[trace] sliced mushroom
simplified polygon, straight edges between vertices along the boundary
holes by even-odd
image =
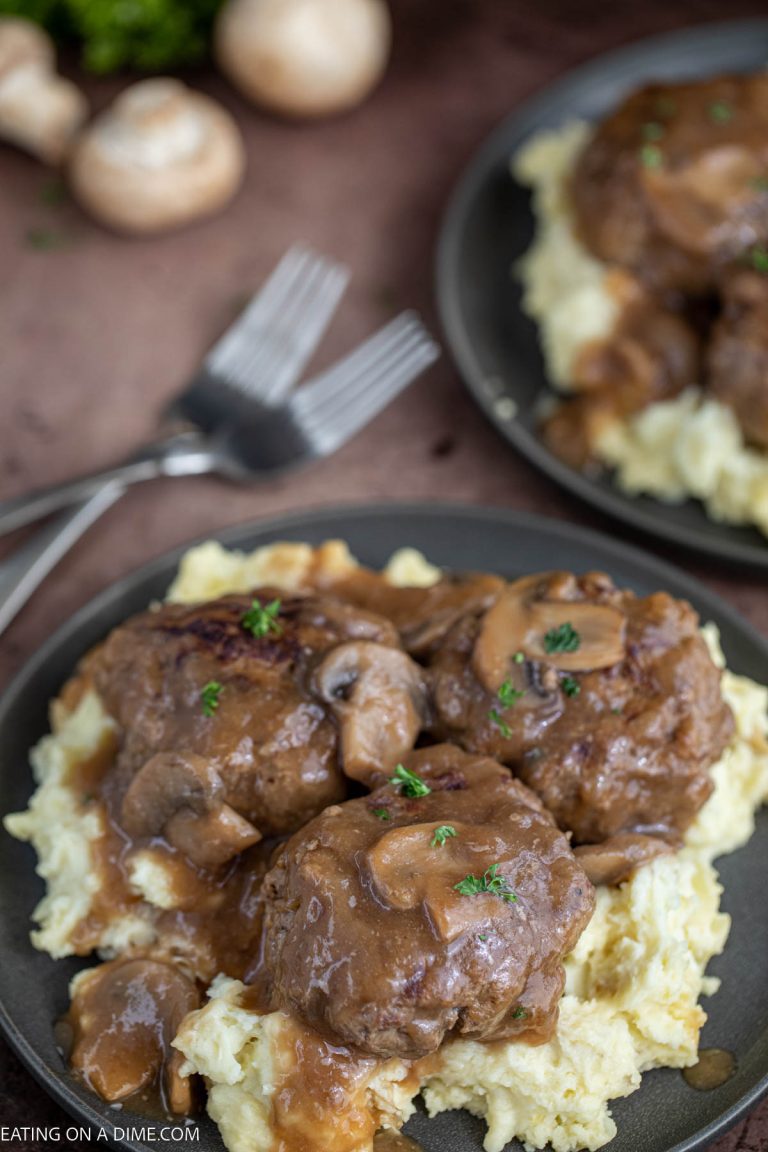
[[[73,191],[84,207],[97,219],[111,227],[130,233],[146,234],[180,226],[219,210],[231,199],[240,184],[245,166],[244,146],[237,126],[227,111],[208,96],[192,90],[173,78],[159,78],[138,82],[122,92],[112,106],[98,116],[77,141],[69,170]]]
[[[164,833],[168,842],[199,867],[216,869],[261,839],[262,835],[252,824],[227,804],[219,803],[212,810],[199,815],[191,809],[186,807],[174,813],[166,823]]]
[[[510,673],[516,653],[522,652],[527,659],[545,662],[564,671],[585,671],[610,667],[625,659],[625,617],[619,610],[608,605],[576,600],[549,600],[536,598],[542,579],[539,574],[511,583],[485,616],[473,651],[473,668],[481,683],[491,692],[497,692]],[[547,633],[569,624],[578,635],[578,646],[575,651],[551,651],[545,640]]]
[[[353,641],[338,646],[326,656],[315,673],[315,689],[321,700],[330,705],[340,724],[342,767],[347,776],[366,783],[382,773],[388,773],[413,746],[426,718],[426,692],[420,668],[401,650],[367,641]]]
[[[169,1046],[185,1016],[200,1007],[200,996],[193,982],[169,964],[149,959],[122,959],[103,964],[87,972],[76,981],[68,1021],[72,1028],[73,1044],[70,1056],[70,1064],[105,1101],[120,1102],[161,1080],[167,1106],[177,1115],[189,1113],[193,1107],[190,1080],[180,1075],[181,1055]]]
[[[150,758],[134,777],[123,799],[121,811],[121,823],[128,835],[135,838],[162,836],[199,867],[216,867],[261,839],[261,833],[224,802],[222,782],[216,769],[210,762],[194,754],[162,752]]]
[[[498,835],[454,820],[455,837],[448,839],[442,847],[436,848],[432,842],[438,822],[395,827],[379,839],[367,853],[366,863],[374,891],[385,906],[401,911],[419,907],[423,903],[438,938],[448,942],[499,915],[500,897],[489,892],[466,896],[458,892],[454,885],[479,869],[481,876],[486,866],[482,861],[493,863],[498,853]]]
[[[638,834],[618,834],[599,844],[578,846],[573,852],[592,883],[596,886],[601,885],[614,886],[624,882],[641,866],[661,856],[671,854],[674,850],[670,843],[653,836]]]
[[[0,136],[49,163],[58,164],[65,158],[74,137],[87,115],[88,108],[86,98],[75,85],[56,74],[54,45],[49,36],[37,25],[22,19],[2,18],[0,22]]]

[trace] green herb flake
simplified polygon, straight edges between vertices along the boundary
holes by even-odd
[[[768,275],[768,248],[761,246],[757,246],[752,248],[749,254],[749,261],[753,269],[761,274]]]
[[[224,687],[218,681],[210,681],[203,687],[200,696],[203,717],[209,718],[213,716],[218,708],[220,695]]]
[[[664,126],[657,122],[647,122],[642,127],[642,136],[644,141],[651,143],[659,141],[664,135],[665,131]]]
[[[570,622],[566,622],[550,630],[544,635],[544,649],[547,654],[562,653],[571,653],[579,650],[581,643],[580,634],[575,630]]]
[[[420,798],[431,793],[431,787],[414,771],[407,769],[403,764],[398,764],[392,777],[390,777],[390,782],[398,788],[401,794],[409,798]]]
[[[501,685],[498,692],[498,699],[501,706],[506,709],[512,707],[521,698],[525,695],[525,691],[514,688],[510,680],[506,679]]]
[[[581,690],[580,685],[576,679],[570,676],[566,676],[563,680],[561,685],[564,693],[569,697],[573,697],[578,696]]]
[[[489,717],[491,721],[498,729],[504,739],[510,739],[512,735],[512,731],[510,727],[503,718],[497,709],[492,709],[489,713]]]
[[[732,119],[734,114],[731,105],[725,101],[721,100],[713,102],[709,107],[708,112],[710,121],[716,124],[723,125],[729,123]]]
[[[657,145],[648,143],[644,145],[640,150],[640,159],[643,166],[649,169],[659,169],[663,164],[663,154],[661,150]]]
[[[519,665],[524,663],[525,659],[525,655],[522,651],[518,651],[514,653],[512,658],[514,663]]]
[[[611,713],[614,715],[622,715],[623,710],[621,706],[611,707]]]
[[[768,192],[768,176],[763,176],[754,177],[749,183],[749,186],[754,190],[760,192]]]
[[[254,599],[250,608],[243,616],[241,620],[242,627],[257,638],[264,638],[270,633],[277,635],[282,634],[283,629],[277,618],[280,612],[281,602],[278,598],[263,607],[259,599]]]
[[[486,893],[497,895],[506,902],[517,902],[517,895],[509,886],[504,877],[498,875],[499,864],[495,863],[488,868],[481,877],[469,874],[453,887],[462,895],[471,896]]]
[[[518,1006],[511,1015],[512,1020],[520,1020],[528,1018],[528,1013],[526,1009],[521,1006]]]
[[[389,812],[386,808],[381,807],[372,809],[372,814],[380,820],[383,821],[389,821],[391,818]]]
[[[497,698],[500,708],[505,710],[512,707],[525,695],[525,691],[513,687],[511,680],[507,679],[503,682],[498,691]],[[489,713],[490,720],[498,729],[504,739],[509,739],[512,735],[512,730],[503,718],[499,708],[493,708]]]
[[[67,237],[63,234],[52,229],[39,227],[29,229],[25,238],[27,246],[32,249],[40,251],[55,250],[66,246],[69,242]]]
[[[40,200],[43,205],[50,207],[56,207],[61,205],[69,199],[69,194],[67,186],[64,180],[60,178],[53,178],[45,182],[41,189],[40,196]]]
[[[442,847],[448,838],[456,837],[457,833],[454,827],[450,825],[441,825],[435,829],[433,836],[430,842],[430,847]]]

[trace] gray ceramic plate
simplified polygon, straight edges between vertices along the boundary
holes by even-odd
[[[248,548],[286,538],[317,543],[330,537],[344,537],[360,560],[377,568],[401,545],[415,545],[437,564],[458,569],[487,569],[512,577],[543,568],[606,569],[618,583],[645,594],[662,588],[690,600],[704,619],[718,623],[730,667],[758,679],[766,679],[768,646],[731,608],[681,572],[630,547],[563,523],[499,511],[440,506],[392,506],[321,511],[231,530],[219,537],[227,545]],[[680,1152],[703,1148],[768,1090],[768,985],[765,979],[765,958],[768,954],[768,903],[765,898],[765,877],[768,873],[768,814],[764,813],[749,846],[723,860],[724,908],[733,915],[733,929],[726,953],[711,964],[711,972],[723,978],[723,989],[711,1002],[711,1018],[704,1031],[703,1044],[733,1049],[739,1059],[737,1076],[713,1093],[696,1093],[672,1070],[647,1074],[638,1093],[612,1106],[619,1130],[610,1152]],[[113,1111],[83,1090],[68,1073],[55,1047],[51,1024],[67,1007],[67,983],[83,962],[54,962],[30,948],[29,915],[42,893],[31,850],[0,833],[0,1023],[11,1044],[45,1089],[76,1117],[102,1127],[141,1125],[141,1118]],[[71,672],[78,658],[120,621],[166,592],[178,560],[178,551],[148,565],[106,590],[52,636],[16,679],[0,705],[0,812],[23,809],[33,788],[26,751],[47,729],[47,703]],[[419,1115],[407,1127],[428,1152],[480,1152],[483,1126],[464,1112],[445,1114],[432,1122]],[[223,1148],[213,1124],[200,1121],[200,1143],[158,1144],[168,1152],[192,1147],[207,1152]],[[138,1150],[148,1145],[121,1139],[119,1146]]]
[[[753,71],[764,68],[768,59],[768,19],[705,26],[641,41],[622,50],[607,54],[572,72],[517,109],[484,144],[456,190],[446,214],[438,250],[437,279],[440,310],[446,337],[461,373],[478,404],[504,437],[536,466],[575,495],[634,528],[723,561],[768,570],[768,542],[757,530],[720,525],[708,519],[698,502],[670,506],[646,497],[626,497],[607,478],[590,479],[567,467],[548,451],[538,436],[535,406],[549,392],[535,325],[520,311],[520,291],[511,268],[529,245],[534,230],[528,192],[511,178],[509,159],[530,134],[577,117],[593,120],[602,117],[630,90],[651,79],[683,79],[727,71]]]

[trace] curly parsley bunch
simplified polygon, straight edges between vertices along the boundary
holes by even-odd
[[[94,72],[105,73],[124,68],[134,68],[145,71],[157,71],[197,62],[207,54],[213,19],[223,0],[0,0],[0,15],[17,15],[43,24],[58,41],[70,40],[81,44],[83,66]]]

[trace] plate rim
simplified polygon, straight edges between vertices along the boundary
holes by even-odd
[[[211,530],[147,560],[100,590],[49,635],[16,673],[0,695],[0,730],[7,722],[17,702],[52,653],[69,644],[90,618],[108,608],[137,583],[153,579],[173,567],[187,550],[212,539],[227,547],[247,546],[249,538],[285,532],[287,540],[296,529],[314,524],[343,525],[348,517],[379,519],[464,519],[510,529],[521,528],[546,534],[601,552],[603,557],[634,565],[643,577],[668,580],[679,590],[673,594],[688,597],[747,638],[768,659],[768,640],[732,605],[681,568],[627,541],[557,518],[496,506],[424,501],[408,502],[347,503],[339,505],[317,506]],[[84,1098],[77,1097],[58,1072],[44,1062],[9,1014],[4,991],[0,988],[0,1033],[34,1079],[68,1114],[95,1127],[108,1128],[105,1117]],[[748,1091],[703,1128],[668,1148],[665,1152],[698,1152],[738,1123],[768,1092],[768,1065]],[[115,1145],[133,1152],[145,1152],[153,1145],[122,1138]]]
[[[613,487],[603,490],[586,476],[563,463],[535,436],[516,421],[499,415],[466,326],[460,302],[460,248],[467,214],[492,169],[503,154],[511,155],[505,142],[520,122],[527,120],[530,130],[571,87],[580,87],[594,77],[603,77],[607,70],[619,71],[622,66],[659,48],[709,46],[727,36],[768,36],[768,16],[714,21],[647,36],[614,49],[609,49],[561,74],[523,100],[492,129],[473,152],[454,185],[440,223],[434,263],[434,275],[438,314],[445,342],[463,382],[479,408],[501,436],[534,467],[561,488],[615,521],[698,556],[750,570],[768,571],[768,538],[763,545],[729,540],[725,548],[700,536],[695,526],[672,524],[637,506],[632,497]],[[657,500],[661,510],[665,502]]]

